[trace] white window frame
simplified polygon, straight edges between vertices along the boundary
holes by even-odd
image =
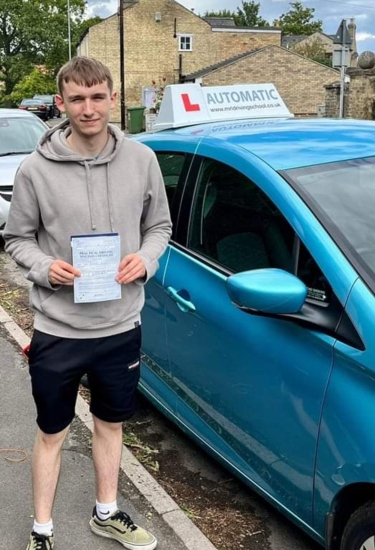
[[[193,35],[189,34],[180,34],[178,35],[179,45],[179,51],[182,52],[186,52],[193,51]],[[182,48],[182,39],[184,38],[189,38],[190,40],[190,48],[188,49],[186,48]]]

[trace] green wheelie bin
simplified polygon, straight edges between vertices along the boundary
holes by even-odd
[[[144,106],[135,106],[131,107],[128,107],[127,110],[128,126],[128,130],[130,134],[136,134],[142,132],[143,128],[143,119],[145,108]]]

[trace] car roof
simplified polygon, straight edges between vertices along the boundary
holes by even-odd
[[[35,118],[35,115],[27,111],[26,111],[19,109],[0,108],[0,118],[5,117],[10,118],[29,117]]]
[[[308,118],[266,119],[249,119],[200,124],[182,128],[165,130],[151,134],[141,140],[150,143],[178,141],[181,145],[181,141],[204,145],[205,143],[213,145],[219,149],[240,149],[258,157],[271,166],[274,170],[283,170],[325,163],[375,156],[375,121],[369,121],[349,119]]]

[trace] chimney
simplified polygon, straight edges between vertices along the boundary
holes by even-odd
[[[356,19],[352,18],[349,21],[348,26],[348,30],[351,40],[351,44],[350,49],[351,57],[350,66],[352,67],[356,67],[357,65],[358,54],[356,38],[356,27],[355,20]]]

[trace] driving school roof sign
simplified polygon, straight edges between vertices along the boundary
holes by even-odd
[[[159,114],[153,128],[155,130],[160,130],[198,124],[200,123],[249,118],[253,119],[264,118],[277,118],[293,117],[273,84],[238,85],[215,87],[203,87],[198,84],[179,84],[166,86]]]

